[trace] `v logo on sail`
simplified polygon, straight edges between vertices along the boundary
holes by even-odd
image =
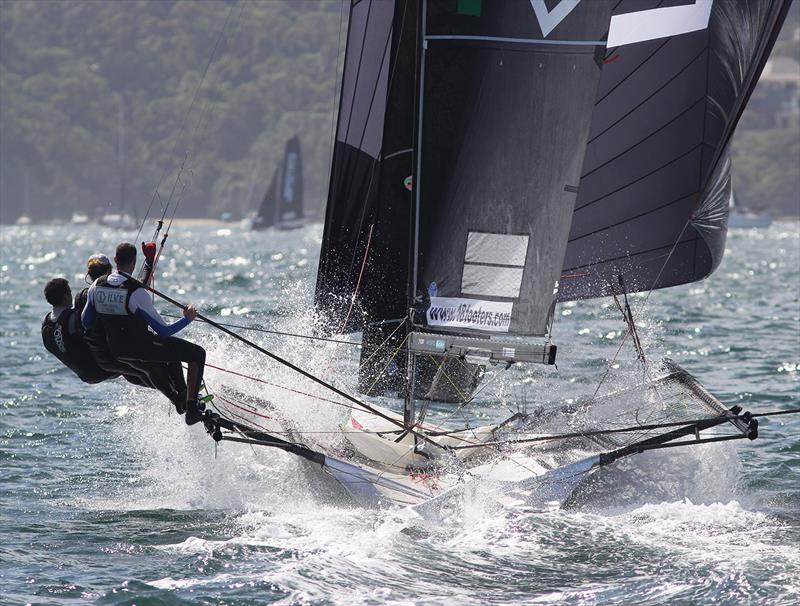
[[[552,10],[548,10],[544,0],[531,0],[531,4],[536,16],[544,37],[547,37],[552,30],[568,16],[571,11],[579,4],[580,0],[561,0]]]

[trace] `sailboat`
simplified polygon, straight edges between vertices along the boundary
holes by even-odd
[[[282,164],[276,168],[261,204],[258,210],[250,220],[251,229],[258,230],[274,227],[278,229],[295,229],[304,225],[302,160],[299,136],[294,136],[286,142]]]
[[[125,105],[124,98],[120,95],[118,99],[118,125],[117,158],[120,178],[119,189],[119,200],[116,210],[108,211],[114,206],[109,202],[107,208],[97,208],[95,212],[98,224],[105,227],[122,230],[133,230],[137,228],[138,222],[127,210],[127,189],[126,136]]]
[[[735,197],[732,192],[730,200],[730,212],[728,222],[728,228],[764,228],[769,227],[772,223],[772,218],[767,214],[761,214],[753,212],[749,210],[738,207],[735,202]]]
[[[646,361],[628,295],[704,280],[718,267],[724,250],[731,184],[730,139],[789,8],[789,1],[714,2],[701,0],[662,7],[659,2],[504,0],[352,0],[332,170],[314,303],[333,332],[362,334],[357,397],[252,343],[247,343],[319,384],[351,411],[340,427],[344,446],[328,447],[268,402],[227,389],[207,425],[214,438],[275,447],[300,456],[344,494],[361,505],[410,504],[422,515],[441,515],[470,490],[505,506],[545,507],[567,505],[578,486],[597,469],[642,452],[758,437],[758,415],[724,405],[676,361]],[[645,371],[637,384],[569,403],[518,410],[498,421],[464,414],[484,370],[534,364],[552,367],[558,354],[551,332],[557,302],[612,297]],[[436,381],[462,398],[437,398]]]

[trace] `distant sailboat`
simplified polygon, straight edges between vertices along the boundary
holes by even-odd
[[[117,156],[119,175],[119,198],[117,209],[109,213],[106,209],[97,209],[97,220],[100,225],[114,229],[127,230],[137,229],[137,222],[134,218],[126,209],[127,202],[125,136],[126,132],[125,119],[125,110],[123,97],[119,95],[118,127]],[[110,201],[109,208],[114,207]]]
[[[299,137],[295,136],[286,142],[282,164],[276,168],[262,202],[258,210],[250,220],[252,230],[258,230],[274,227],[278,229],[292,229],[301,227],[304,223],[303,206],[303,183],[301,150]]]
[[[772,223],[772,218],[767,214],[760,214],[740,208],[736,205],[734,193],[731,192],[728,223],[728,228],[764,228],[769,227]]]

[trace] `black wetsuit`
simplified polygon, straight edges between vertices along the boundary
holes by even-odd
[[[102,292],[108,300],[104,302],[92,302],[87,316],[97,315],[93,328],[99,325],[111,354],[117,359],[148,372],[150,377],[157,380],[147,369],[154,367],[170,367],[170,376],[180,377],[184,390],[186,386],[180,366],[181,361],[198,363],[199,371],[198,386],[202,378],[202,373],[205,361],[205,350],[201,347],[183,339],[165,335],[184,327],[189,321],[183,320],[168,327],[153,309],[144,310],[140,307],[131,313],[131,296],[140,289],[140,283],[132,279],[124,279],[120,274],[113,274],[109,277],[100,279],[94,284],[95,292]],[[155,335],[147,329],[149,324],[156,330],[164,331],[165,336]],[[153,306],[146,297],[137,295],[142,305]],[[152,362],[169,362],[167,366]]]
[[[75,308],[64,308],[54,321],[52,313],[48,313],[43,320],[41,330],[42,338],[45,348],[76,374],[83,381],[90,384],[95,384],[119,376],[118,372],[102,368],[96,361],[83,337],[83,332],[80,322],[80,315]]]
[[[95,322],[91,328],[85,330],[84,338],[92,354],[101,368],[120,374],[132,383],[158,390],[173,402],[182,401],[185,397],[186,385],[180,363],[176,362],[165,364],[156,362],[148,363],[144,362],[135,364],[119,359],[112,352],[108,344],[103,322]],[[81,291],[75,298],[75,309],[82,312],[87,302],[88,288]]]

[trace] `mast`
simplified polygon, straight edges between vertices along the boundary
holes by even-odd
[[[406,299],[407,303],[407,314],[405,323],[406,339],[413,331],[413,312],[415,305],[417,256],[416,244],[419,228],[420,159],[421,139],[423,115],[425,68],[425,29],[427,6],[427,0],[422,0],[422,9],[417,16],[417,57],[415,73],[420,75],[415,79],[416,109],[414,120],[415,142],[415,163],[412,175],[413,209],[409,223],[408,272]],[[407,347],[406,374],[407,387],[405,391],[403,420],[406,427],[412,427],[414,423],[415,386],[416,380],[416,355],[411,347]]]
[[[126,168],[125,145],[125,109],[123,96],[119,93],[118,100],[118,152],[117,157],[120,177],[119,190],[119,212],[121,216],[124,216],[126,209]]]

